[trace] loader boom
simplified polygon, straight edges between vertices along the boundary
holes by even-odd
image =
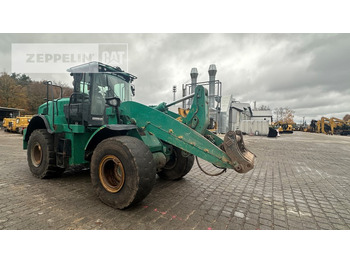
[[[234,169],[238,172],[246,172],[254,167],[254,154],[244,148],[243,137],[231,132],[226,138],[226,145],[221,138],[210,132],[207,128],[209,124],[208,101],[208,91],[202,86],[197,86],[194,93],[192,106],[186,117],[182,117],[174,113],[168,113],[166,103],[161,103],[158,107],[152,108],[132,101],[124,102],[121,106],[121,114],[126,116],[141,129],[174,146],[178,147],[184,151],[199,157],[213,164],[218,167],[225,168]],[[240,141],[240,146],[236,145]],[[226,152],[230,152],[229,156]]]

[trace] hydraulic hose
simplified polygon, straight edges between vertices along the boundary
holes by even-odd
[[[197,155],[196,157],[196,161],[198,166],[202,172],[209,176],[217,176],[223,174],[225,172],[226,172],[227,169],[225,168],[220,168],[214,165],[216,167],[219,169],[221,169],[223,170],[219,172],[214,174],[209,173],[204,170],[200,165],[198,159]]]

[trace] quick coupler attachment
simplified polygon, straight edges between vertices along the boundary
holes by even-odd
[[[242,132],[238,130],[236,131],[230,131],[225,135],[224,140],[224,148],[226,153],[232,161],[234,170],[239,173],[245,173],[252,169],[254,166],[254,160],[256,156],[252,152],[247,149],[246,148],[244,144]]]

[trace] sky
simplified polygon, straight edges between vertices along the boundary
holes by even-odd
[[[196,67],[199,73],[198,81],[207,81],[209,64],[215,64],[217,68],[216,78],[222,82],[223,88],[223,95],[232,95],[237,101],[252,103],[256,101],[258,107],[262,105],[268,106],[272,109],[278,107],[288,107],[295,111],[295,123],[301,123],[304,116],[307,123],[314,119],[319,119],[323,116],[343,118],[344,114],[350,114],[350,34],[194,34],[190,33],[182,34],[61,34],[0,34],[0,70],[11,74],[11,45],[21,43],[99,43],[127,43],[128,51],[127,70],[138,78],[134,83],[136,87],[136,95],[134,100],[146,104],[158,104],[162,102],[171,102],[173,98],[172,88],[175,84],[177,88],[176,99],[181,97],[181,84],[190,82],[190,72],[192,67]],[[63,72],[59,74],[28,74],[33,80],[50,80],[63,82],[71,86],[72,80],[68,73]]]

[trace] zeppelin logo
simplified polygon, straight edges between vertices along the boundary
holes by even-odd
[[[29,63],[45,63],[52,62],[56,63],[59,62],[68,63],[72,62],[74,63],[89,62],[95,59],[97,59],[94,54],[46,54],[42,54],[38,53],[40,54],[26,54],[27,56],[26,62]]]
[[[117,66],[122,68],[127,71],[128,69],[128,45],[125,43],[114,43],[110,44],[104,43],[60,43],[56,44],[52,43],[45,43],[29,44],[17,43],[12,45],[11,58],[12,72],[31,73],[66,73],[67,68],[70,68],[79,64],[90,63],[88,62],[97,61],[113,66]],[[97,69],[90,69],[94,72]]]

